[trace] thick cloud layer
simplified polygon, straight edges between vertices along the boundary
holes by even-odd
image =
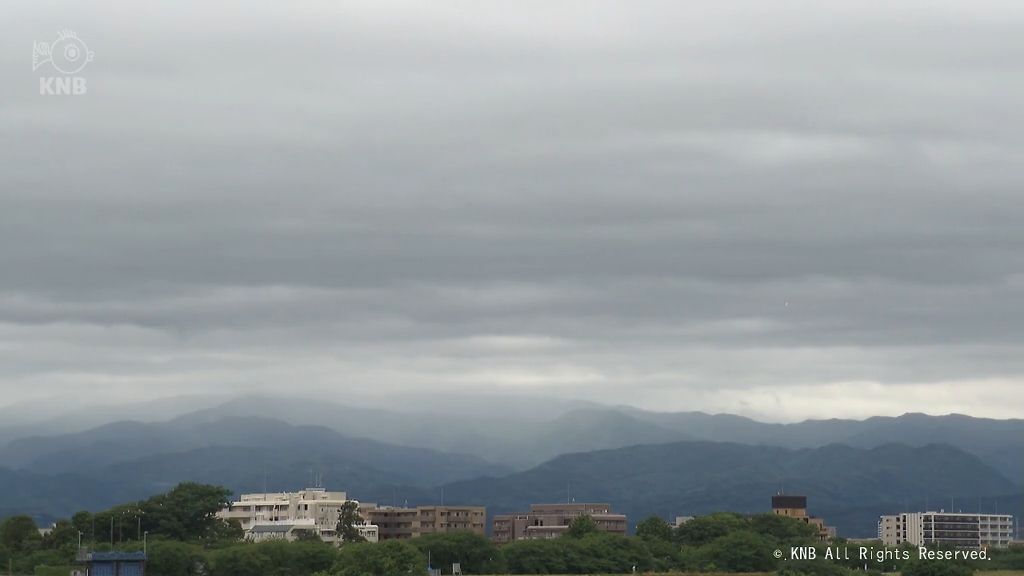
[[[1015,2],[855,3],[840,6],[811,2],[380,2],[240,3],[18,2],[0,8],[7,30],[0,38],[0,404],[36,397],[148,397],[200,391],[328,391],[335,396],[429,389],[539,393],[656,408],[739,412],[771,419],[953,411],[1001,417],[1024,416],[1024,177],[1021,103],[1024,99],[1024,5]],[[28,49],[73,28],[97,55],[85,70],[86,96],[40,96]]]

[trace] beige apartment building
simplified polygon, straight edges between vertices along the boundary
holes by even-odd
[[[808,515],[807,496],[787,495],[778,494],[772,497],[772,510],[774,514],[794,518],[817,528],[819,541],[827,541],[832,538],[836,537],[836,528],[825,525],[825,520]]]
[[[360,507],[360,513],[368,524],[373,525],[378,529],[379,540],[416,538],[426,534],[457,532],[464,531],[481,535],[485,535],[486,508],[481,506],[441,506],[395,507],[389,506],[379,507],[371,504]]]
[[[497,544],[526,539],[545,539],[559,537],[566,531],[572,520],[581,516],[590,516],[599,530],[613,534],[626,535],[627,519],[625,515],[612,512],[610,504],[604,503],[567,503],[565,504],[533,504],[529,512],[500,515],[494,516],[492,528],[492,538]]]
[[[1004,548],[1011,545],[1014,529],[1013,516],[1009,515],[953,512],[938,511],[940,512],[921,512],[882,516],[878,524],[878,537],[887,546],[895,546],[907,543],[917,546],[927,546],[938,545],[959,548],[981,549],[986,548]]]
[[[218,518],[239,523],[247,540],[258,541],[274,539],[295,540],[304,532],[313,534],[328,542],[338,542],[336,527],[341,506],[349,501],[345,492],[329,492],[322,488],[310,488],[296,492],[242,494],[239,500],[233,502],[226,508],[217,513]],[[378,540],[378,528],[367,522],[358,527],[361,535],[369,541],[374,542]]]

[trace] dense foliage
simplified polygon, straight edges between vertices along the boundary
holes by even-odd
[[[85,546],[97,550],[142,548],[136,536],[148,533],[149,574],[156,576],[387,576],[426,574],[428,564],[448,575],[457,562],[465,574],[606,574],[657,571],[760,573],[777,571],[780,576],[850,576],[865,565],[857,559],[828,560],[824,553],[827,544],[816,541],[816,530],[797,520],[766,514],[750,516],[722,513],[699,517],[675,529],[655,516],[637,523],[635,538],[600,533],[590,518],[577,519],[564,536],[552,539],[518,541],[499,547],[485,537],[470,533],[433,534],[406,541],[389,541],[375,544],[350,542],[338,547],[315,540],[242,543],[238,527],[219,521],[214,514],[228,497],[222,488],[185,483],[158,497],[92,514],[83,512],[59,522],[43,537],[28,516],[14,516],[0,522],[0,567],[10,566],[15,573],[66,574],[76,552],[80,532]],[[1024,569],[1024,548],[992,551],[991,560],[980,563],[897,560],[869,567],[880,572],[902,571],[904,576],[968,576],[975,570]],[[776,558],[775,550],[788,550],[793,546],[815,546],[818,551],[818,560],[790,561]],[[831,545],[844,545],[839,539]]]

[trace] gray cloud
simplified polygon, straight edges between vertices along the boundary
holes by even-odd
[[[22,23],[0,39],[0,204],[0,388],[9,402],[35,395],[97,394],[147,396],[202,390],[330,390],[345,393],[423,389],[521,390],[670,409],[708,409],[787,418],[951,410],[998,416],[1024,415],[1020,329],[1024,322],[1024,201],[1020,196],[1024,9],[1012,2],[961,2],[934,6],[870,2],[826,7],[814,2],[758,3],[323,3],[251,5],[244,12],[191,2],[152,7],[111,1],[88,6],[61,2],[15,2],[4,7],[4,21]],[[96,52],[85,97],[41,97],[24,47],[72,27]]]

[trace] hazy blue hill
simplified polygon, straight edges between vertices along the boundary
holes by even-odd
[[[505,457],[510,464],[523,468],[543,462],[561,454],[616,448],[635,445],[673,442],[692,438],[684,434],[634,417],[618,410],[608,409],[579,409],[567,413],[546,424],[525,428],[508,441],[506,448],[508,453]]]
[[[55,437],[28,438],[11,443],[0,455],[3,461],[35,472],[53,474],[68,473],[103,474],[109,465],[137,460],[155,463],[179,453],[207,448],[255,448],[265,451],[273,460],[291,463],[304,457],[342,459],[350,466],[362,466],[395,475],[404,474],[412,484],[425,486],[465,478],[511,471],[473,456],[444,453],[427,449],[392,445],[374,440],[347,436],[322,426],[295,426],[273,419],[250,417],[236,417],[210,421],[193,421],[175,420],[168,423],[147,424],[132,422],[115,423],[82,433]],[[256,478],[262,478],[263,472],[248,470]]]
[[[1024,420],[1019,419],[1001,420],[978,418],[957,414],[941,416],[932,416],[921,414],[907,414],[896,418],[876,418],[856,434],[850,436],[843,441],[854,446],[872,446],[887,441],[897,441],[912,445],[921,445],[934,442],[954,445],[977,455],[990,463],[1019,485],[1024,486]]]
[[[699,412],[660,413],[624,408],[625,412],[636,418],[703,440],[799,448],[841,444],[868,448],[891,443],[901,443],[913,446],[942,443],[958,447],[978,456],[1019,485],[1024,486],[1024,419],[997,420],[959,415],[933,416],[921,414],[907,414],[896,417],[874,417],[863,420],[811,420],[790,424],[763,423],[747,418],[726,414],[711,415]]]
[[[105,481],[86,478],[72,474],[46,475],[0,468],[0,518],[21,514],[28,514],[44,523],[55,520],[58,516],[67,515],[79,510],[92,508],[96,509],[108,507],[118,503],[122,493]]]
[[[114,482],[125,495],[141,496],[165,491],[179,482],[188,480],[229,486],[234,492],[290,491],[314,485],[315,473],[327,488],[347,491],[351,497],[367,501],[385,501],[389,503],[395,498],[421,500],[436,493],[440,498],[440,490],[423,487],[424,477],[414,469],[382,471],[332,451],[297,451],[292,447],[212,447],[119,463],[107,467],[94,477]]]
[[[183,415],[174,420],[181,425],[197,425],[230,417],[256,417],[271,418],[295,425],[311,425],[327,427],[349,436],[372,438],[387,443],[458,453],[470,454],[499,463],[504,463],[512,451],[507,450],[507,438],[513,438],[526,426],[534,425],[536,421],[529,419],[525,422],[511,418],[487,417],[471,412],[455,413],[420,411],[402,411],[343,405],[332,401],[256,396],[235,399],[210,408]]]
[[[868,448],[894,442],[920,446],[930,443],[947,443],[975,454],[1024,487],[1024,420],[995,420],[958,415],[936,416],[909,414],[897,417],[875,417],[864,420],[811,420],[790,424],[764,423],[736,415],[693,412],[661,413],[630,408],[560,405],[556,409],[528,410],[532,403],[525,400],[481,412],[416,411],[416,406],[405,406],[407,411],[347,406],[320,400],[254,396],[235,399],[157,423],[120,422],[71,434],[17,439],[0,449],[0,460],[9,466],[56,472],[95,466],[157,453],[180,451],[215,445],[203,427],[232,418],[260,417],[293,424],[323,426],[350,437],[364,437],[390,444],[472,455],[505,466],[525,470],[560,454],[687,440],[701,440],[799,448],[841,444]],[[178,410],[187,403],[179,402],[171,407]],[[155,405],[146,408],[146,413],[153,412]]]
[[[684,440],[691,436],[639,418],[617,409],[588,407],[568,410],[551,419],[524,416],[510,409],[504,417],[484,417],[467,414],[420,412],[405,413],[374,408],[354,408],[331,403],[305,400],[253,397],[239,399],[208,409],[181,416],[174,421],[180,424],[196,425],[229,417],[248,416],[270,417],[295,424],[303,423],[325,426],[351,436],[371,436],[384,442],[473,455],[517,468],[524,469],[564,453]]]
[[[0,408],[0,446],[12,440],[33,436],[52,436],[80,432],[114,422],[125,421],[153,422],[166,420],[220,403],[226,399],[224,395],[184,395],[118,404],[82,404],[70,405],[65,398],[57,397],[41,400],[18,403]]]
[[[684,442],[563,455],[530,470],[499,478],[456,482],[444,488],[450,499],[485,502],[497,513],[522,509],[532,502],[565,501],[567,496],[580,501],[607,501],[636,520],[655,513],[664,516],[699,514],[720,510],[755,512],[768,510],[771,495],[781,490],[809,495],[813,513],[835,522],[847,536],[871,535],[878,515],[893,512],[905,502],[941,501],[953,495],[973,502],[1017,493],[1014,484],[972,455],[952,447],[936,445],[917,448],[892,444],[871,449],[836,446],[797,450],[730,443]]]
[[[608,501],[635,521],[653,513],[667,517],[725,510],[753,513],[767,510],[770,496],[780,490],[809,495],[813,513],[826,518],[848,536],[870,536],[878,515],[908,509],[943,508],[952,496],[961,508],[1020,512],[1020,489],[976,456],[946,445],[913,446],[890,444],[868,449],[839,445],[799,450],[734,443],[675,442],[562,455],[529,470],[500,476],[473,457],[454,456],[416,448],[403,448],[343,435],[322,427],[298,427],[267,419],[236,418],[196,425],[196,433],[246,445],[209,446],[80,468],[74,473],[43,474],[32,470],[0,470],[0,509],[5,513],[28,512],[47,520],[85,508],[96,509],[162,492],[179,481],[194,480],[225,485],[234,491],[291,490],[311,484],[312,472],[319,473],[327,487],[344,490],[361,501],[425,503],[452,502],[487,505],[491,514],[523,509],[533,502]],[[485,477],[436,485],[467,474],[493,474]]]
[[[169,433],[165,426],[131,421],[123,421],[103,425],[83,432],[50,436],[33,436],[14,440],[0,450],[0,461],[10,468],[32,468],[41,472],[55,473],[78,470],[83,466],[92,467],[105,465],[111,462],[144,456],[148,454],[170,452],[194,447],[202,440],[189,430],[183,430],[178,433]]]
[[[63,437],[28,439],[18,445],[19,452],[30,452],[34,445],[46,452],[21,470],[0,469],[0,509],[8,513],[29,512],[41,520],[51,520],[84,508],[95,509],[156,494],[182,481],[193,480],[225,485],[235,491],[290,490],[310,486],[316,473],[326,486],[346,491],[365,500],[405,501],[439,501],[441,491],[428,488],[458,479],[503,474],[511,470],[471,456],[450,454],[420,448],[396,446],[368,439],[350,437],[321,426],[295,426],[266,418],[227,418],[208,422],[148,424],[118,422],[84,434]],[[172,445],[180,450],[160,452]]]

